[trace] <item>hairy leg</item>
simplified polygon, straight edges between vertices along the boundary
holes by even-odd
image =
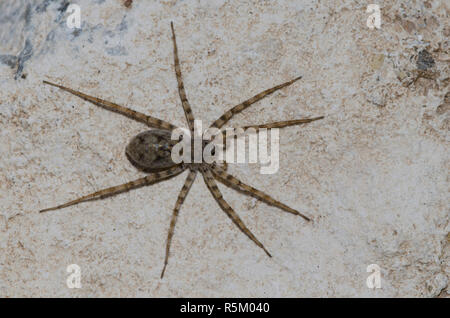
[[[123,115],[134,120],[141,122],[149,126],[149,127],[167,130],[172,130],[178,127],[162,120],[133,110],[119,105],[111,102],[88,95],[64,86],[52,83],[47,81],[43,81],[43,83],[53,86],[57,87],[79,97],[96,105],[103,108]]]
[[[272,257],[270,253],[266,249],[263,245],[252,233],[246,226],[241,219],[237,214],[229,205],[224,199],[209,169],[203,169],[202,174],[206,184],[211,193],[222,209],[228,216],[238,227],[241,231],[245,234],[258,246],[263,249],[266,254],[270,257]]]
[[[175,69],[178,86],[178,90],[179,94],[185,114],[186,119],[192,135],[194,129],[194,118],[191,107],[188,101],[184,87],[181,71],[179,59],[175,33],[174,31],[173,22],[171,22],[172,37],[174,49],[174,59]]]
[[[174,232],[175,227],[179,212],[180,209],[195,179],[197,172],[195,171],[190,171],[184,184],[179,195],[175,205],[170,224],[166,245],[166,251],[163,269],[161,275],[161,279],[163,278],[168,261],[171,243]]]
[[[182,166],[177,166],[170,169],[152,174],[127,183],[115,186],[100,190],[96,192],[90,194],[57,206],[40,210],[40,213],[63,208],[83,202],[90,200],[103,198],[111,196],[144,186],[152,184],[164,180],[168,178],[176,175],[182,172],[185,168]]]
[[[242,103],[235,106],[233,108],[226,112],[211,125],[211,127],[220,128],[228,122],[235,114],[239,113],[247,108],[254,103],[258,101],[280,89],[290,85],[303,77],[301,76],[292,80],[276,86],[266,90],[258,94],[247,100]]]
[[[216,179],[221,182],[227,186],[244,193],[270,205],[277,207],[287,212],[300,216],[306,220],[311,222],[311,219],[303,214],[276,200],[271,197],[265,193],[259,190],[241,182],[240,180],[217,167],[211,170]]]

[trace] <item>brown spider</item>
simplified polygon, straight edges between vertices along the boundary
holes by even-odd
[[[174,142],[171,138],[171,131],[177,127],[165,121],[95,97],[90,96],[70,88],[44,81],[44,83],[54,86],[80,97],[96,105],[118,113],[145,124],[154,129],[143,132],[132,138],[126,148],[126,155],[131,164],[140,170],[148,173],[148,175],[133,181],[101,190],[81,197],[72,201],[53,207],[41,210],[43,212],[59,209],[94,199],[100,199],[144,186],[151,185],[178,175],[188,169],[189,173],[176,202],[171,219],[166,245],[165,259],[161,275],[162,279],[168,262],[170,248],[175,226],[180,209],[195,179],[197,172],[201,173],[209,190],[222,209],[241,231],[245,234],[270,257],[272,256],[246,226],[238,215],[224,199],[216,183],[215,179],[228,186],[247,195],[252,196],[266,203],[310,221],[310,218],[274,199],[268,195],[242,182],[226,172],[227,165],[219,166],[215,164],[201,163],[185,163],[175,164],[171,158],[171,150]],[[219,129],[223,127],[235,114],[239,113],[254,103],[282,88],[291,85],[302,77],[298,77],[290,81],[266,90],[235,106],[225,113],[210,126]],[[194,117],[186,95],[182,78],[174,29],[171,22],[172,37],[174,49],[174,62],[179,94],[192,137],[194,130]],[[280,128],[312,122],[324,118],[320,117],[269,123],[259,125],[247,126],[244,128]]]

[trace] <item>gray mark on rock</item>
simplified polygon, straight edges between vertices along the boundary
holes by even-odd
[[[21,76],[24,67],[24,63],[29,59],[31,58],[33,49],[31,43],[29,39],[27,39],[25,43],[24,49],[22,50],[17,58],[17,70],[15,76],[15,80],[17,80],[17,78]]]
[[[418,55],[418,59],[416,64],[418,69],[421,70],[426,70],[433,67],[435,64],[435,62],[432,56],[428,51],[424,50],[421,50]]]
[[[17,64],[18,60],[17,56],[11,55],[0,55],[0,63],[8,66],[12,68],[15,68]]]
[[[125,47],[118,45],[117,46],[109,48],[106,48],[106,51],[108,55],[119,56],[123,56],[128,54],[125,48]]]

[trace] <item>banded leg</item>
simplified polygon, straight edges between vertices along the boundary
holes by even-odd
[[[111,196],[144,186],[156,183],[178,174],[182,172],[185,168],[181,166],[176,166],[176,167],[160,172],[152,174],[136,180],[123,184],[111,187],[104,189],[98,191],[60,205],[53,207],[44,209],[39,211],[41,213],[49,211],[63,208],[77,204],[83,202],[90,200],[103,198]]]
[[[258,101],[280,89],[290,85],[303,77],[301,76],[292,80],[276,86],[266,90],[258,94],[247,100],[242,103],[235,106],[233,108],[226,112],[211,125],[211,127],[220,128],[228,122],[235,114],[239,113],[254,103]]]
[[[245,137],[245,130],[249,128],[253,128],[257,134],[262,127],[266,129],[277,128],[282,128],[290,126],[305,124],[314,121],[319,120],[324,118],[324,116],[319,116],[319,117],[299,119],[295,120],[284,121],[268,123],[264,124],[256,125],[252,125],[240,127],[244,132]],[[227,149],[227,131],[230,129],[232,130],[232,137],[236,138],[241,136],[235,131],[240,128],[227,128],[222,130],[222,141],[224,146],[223,153],[226,153]]]
[[[261,201],[267,203],[265,204],[271,205],[290,213],[301,216],[303,218],[307,221],[311,221],[311,219],[303,214],[276,200],[271,197],[265,193],[259,190],[241,182],[240,180],[217,167],[212,170],[212,172],[215,178],[227,186],[232,188],[245,194],[256,198]]]
[[[175,227],[179,212],[180,209],[195,179],[197,172],[195,171],[190,171],[184,184],[179,195],[175,205],[170,224],[166,245],[166,251],[163,269],[161,275],[161,279],[163,278],[168,261],[171,243],[174,232]]]
[[[241,231],[245,234],[258,246],[263,249],[266,254],[270,257],[272,257],[270,253],[266,249],[263,245],[252,233],[246,226],[238,215],[229,205],[224,199],[219,189],[218,188],[213,176],[209,169],[204,169],[202,173],[206,184],[211,193],[222,209],[228,216],[238,227]]]
[[[162,120],[133,110],[119,105],[99,98],[94,97],[72,89],[64,86],[52,83],[47,81],[43,81],[43,83],[59,88],[94,104],[95,105],[103,108],[123,115],[136,121],[141,122],[149,126],[149,127],[167,130],[173,130],[177,127],[167,122]]]
[[[175,69],[178,86],[178,90],[179,94],[185,114],[186,119],[192,135],[193,134],[194,128],[194,118],[191,107],[188,101],[184,87],[181,71],[179,59],[175,33],[173,25],[173,22],[171,22],[172,37],[174,49],[174,59]]]
[[[257,132],[260,129],[264,128],[268,129],[275,128],[282,128],[290,126],[299,125],[309,123],[314,121],[319,120],[324,118],[324,116],[320,116],[318,117],[310,118],[306,118],[294,120],[282,121],[263,124],[255,125],[244,126],[243,128],[244,130],[248,128],[254,128]]]
[[[257,132],[261,129],[283,128],[291,126],[304,124],[318,120],[319,120],[324,118],[324,116],[318,116],[320,117],[308,118],[299,119],[295,120],[283,121],[269,123],[256,125],[250,125],[241,127],[244,131],[249,128],[253,128]],[[226,140],[226,135],[227,129],[223,129],[225,130],[222,130],[224,141]],[[230,128],[235,130],[240,128]],[[236,133],[234,136],[237,137]]]

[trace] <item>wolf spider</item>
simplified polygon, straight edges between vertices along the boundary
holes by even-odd
[[[202,176],[209,190],[221,208],[240,230],[245,234],[270,257],[272,257],[265,247],[252,233],[246,226],[238,215],[224,199],[217,185],[216,180],[238,191],[290,213],[301,217],[310,222],[310,218],[294,209],[276,200],[263,192],[248,185],[226,172],[227,165],[209,164],[204,162],[200,163],[185,163],[175,164],[171,157],[171,150],[174,142],[171,138],[171,132],[177,127],[165,121],[133,110],[99,98],[93,97],[67,87],[49,82],[44,80],[43,83],[57,87],[105,109],[116,112],[137,121],[141,122],[154,129],[143,132],[133,137],[127,146],[125,153],[131,164],[141,171],[148,173],[145,177],[95,192],[57,206],[40,210],[44,212],[63,208],[86,201],[104,198],[144,186],[151,185],[178,175],[184,171],[189,170],[186,180],[179,194],[172,215],[166,245],[165,257],[161,277],[163,278],[168,262],[170,248],[179,211],[199,171]],[[258,101],[280,89],[288,86],[299,80],[301,76],[266,90],[235,106],[221,116],[210,126],[220,129],[234,116]],[[173,23],[171,23],[175,70],[179,94],[189,128],[192,136],[194,131],[194,118],[191,107],[187,99],[182,78]],[[307,123],[324,118],[319,117],[268,123],[259,125],[247,126],[243,128],[253,128],[257,130],[261,128],[280,128]]]

